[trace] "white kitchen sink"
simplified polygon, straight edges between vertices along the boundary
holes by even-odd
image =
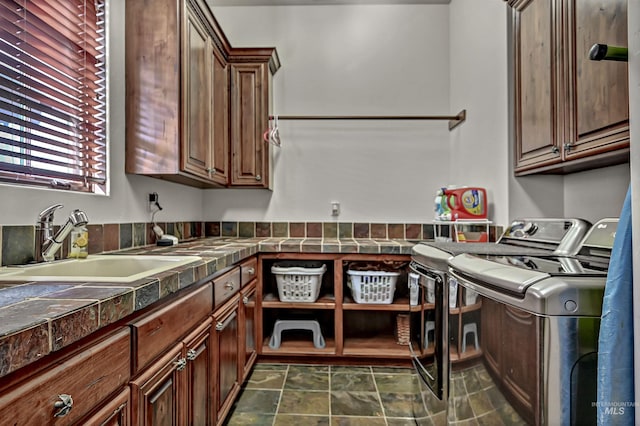
[[[91,255],[85,259],[72,259],[21,266],[0,268],[0,281],[52,281],[81,282],[88,281],[111,282],[130,282],[194,262],[202,260],[197,256],[130,255]]]

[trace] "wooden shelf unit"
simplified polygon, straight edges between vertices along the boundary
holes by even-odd
[[[287,356],[316,357],[391,358],[402,360],[410,360],[410,351],[407,345],[398,344],[395,336],[396,328],[396,316],[402,313],[419,312],[424,309],[433,309],[433,305],[424,303],[417,306],[410,306],[407,280],[410,255],[385,254],[267,253],[259,255],[258,268],[261,272],[262,281],[258,287],[256,302],[258,315],[257,321],[258,345],[258,353],[263,356]],[[402,273],[398,279],[393,302],[389,304],[363,304],[355,303],[348,288],[346,271],[349,263],[358,262],[370,264],[396,262]],[[319,298],[314,302],[279,302],[277,286],[270,268],[276,263],[283,261],[320,261],[328,267],[323,276]],[[288,315],[317,316],[322,329],[326,347],[322,349],[315,348],[310,334],[304,335],[298,340],[288,336],[283,336],[280,348],[275,350],[268,347],[274,321],[282,311],[283,318]]]

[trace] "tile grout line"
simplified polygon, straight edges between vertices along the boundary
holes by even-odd
[[[370,365],[371,374],[376,392],[377,398],[379,403],[382,410],[383,418],[384,421],[386,426],[388,426],[388,423],[385,409],[383,404],[382,401],[378,386],[375,378],[375,374],[373,373],[373,369]]]
[[[276,422],[277,415],[279,411],[280,405],[283,397],[284,391],[285,386],[289,371],[290,367],[290,364],[287,364],[287,368],[285,374],[281,390],[280,391],[280,395],[278,399],[278,402],[276,406],[276,410],[273,417],[272,426],[275,426]]]
[[[328,372],[328,396],[329,402],[328,406],[329,410],[329,425],[331,426],[332,422],[332,406],[331,401],[332,389],[331,385],[332,385],[332,378],[333,370],[332,365],[329,365]]]

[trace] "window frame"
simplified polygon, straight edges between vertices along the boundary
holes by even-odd
[[[0,79],[0,184],[7,184],[103,195],[109,195],[109,70],[109,39],[108,0],[0,0],[0,18],[7,24],[0,37]],[[88,8],[93,8],[89,13],[96,17],[95,21],[82,21]],[[71,24],[80,26],[75,34]],[[58,46],[59,51],[51,52],[52,46]],[[83,8],[80,14],[74,7]],[[44,31],[50,26],[51,32]]]

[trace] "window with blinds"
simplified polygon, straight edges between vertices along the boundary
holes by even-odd
[[[107,177],[106,113],[105,0],[0,0],[0,181],[105,194]]]

